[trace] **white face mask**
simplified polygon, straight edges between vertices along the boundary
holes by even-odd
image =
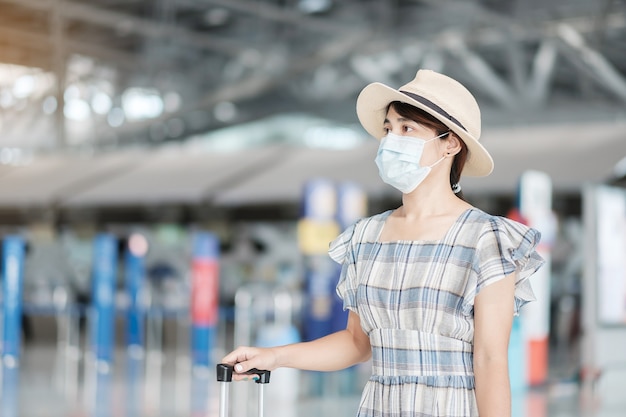
[[[429,140],[406,136],[400,136],[389,132],[386,137],[382,138],[379,147],[375,161],[379,169],[379,175],[384,182],[396,188],[405,194],[415,190],[420,183],[427,177],[433,167],[443,160],[444,156],[430,166],[421,166],[420,163],[425,144],[448,134],[450,132],[446,132]]]

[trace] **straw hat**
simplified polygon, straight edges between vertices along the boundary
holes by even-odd
[[[362,125],[368,133],[378,139],[386,136],[383,127],[388,104],[394,101],[400,101],[414,106],[426,112],[436,118],[448,127],[464,141],[468,148],[468,157],[462,173],[468,176],[487,176],[493,171],[493,160],[489,153],[479,142],[481,130],[481,123],[480,110],[474,97],[466,88],[454,79],[430,70],[419,70],[414,79],[397,90],[381,83],[373,83],[366,86],[358,96],[356,108],[358,117]]]

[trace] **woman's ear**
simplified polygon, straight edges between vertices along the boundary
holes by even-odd
[[[461,141],[455,134],[451,132],[447,139],[446,150],[446,152],[450,155],[455,155],[459,152],[460,152],[462,147],[461,145]]]

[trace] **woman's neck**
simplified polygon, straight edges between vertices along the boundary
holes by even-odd
[[[398,214],[404,217],[411,218],[422,218],[434,215],[451,214],[456,214],[472,206],[456,196],[451,189],[439,187],[420,187],[427,184],[422,184],[415,190],[408,194],[403,194],[401,211]]]

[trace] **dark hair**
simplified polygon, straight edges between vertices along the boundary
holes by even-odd
[[[439,135],[449,132],[454,133],[444,124],[434,117],[422,110],[409,104],[397,101],[389,103],[388,109],[393,108],[400,116],[414,121],[422,125],[432,129]],[[450,173],[450,186],[452,187],[460,182],[461,173],[466,162],[468,154],[467,144],[460,138],[461,150],[454,158]],[[464,201],[465,199],[462,190],[455,194]],[[446,137],[441,138],[445,139]]]

